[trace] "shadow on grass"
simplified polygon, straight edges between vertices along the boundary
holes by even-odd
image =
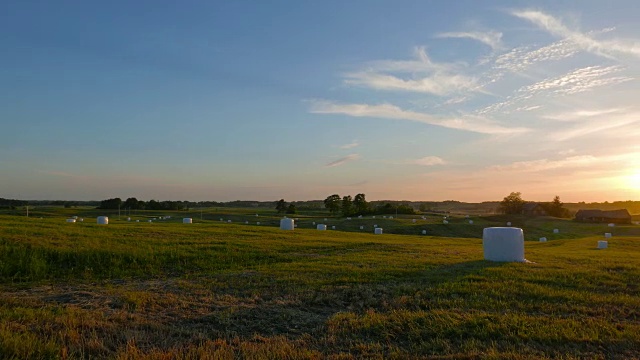
[[[439,266],[428,269],[413,272],[385,281],[330,285],[316,288],[289,286],[277,283],[268,284],[260,291],[252,295],[255,302],[232,305],[212,307],[210,314],[183,319],[173,325],[182,328],[188,328],[211,336],[224,338],[280,335],[290,338],[296,338],[304,334],[318,335],[326,333],[326,324],[328,319],[341,312],[363,313],[367,311],[386,311],[406,309],[413,310],[429,310],[430,305],[411,303],[413,297],[424,297],[425,293],[436,292],[438,287],[446,283],[456,282],[468,277],[477,279],[485,269],[498,267],[504,264],[490,261],[471,261]],[[234,289],[244,288],[236,277]],[[240,294],[228,287],[229,295],[236,297]]]

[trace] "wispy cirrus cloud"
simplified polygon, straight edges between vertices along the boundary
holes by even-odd
[[[477,79],[466,75],[461,72],[458,64],[442,64],[434,63],[428,56],[424,47],[418,47],[414,49],[415,60],[390,60],[374,61],[367,64],[362,69],[344,74],[344,83],[348,85],[360,86],[377,90],[425,93],[441,96],[473,90],[478,91]]]
[[[494,50],[499,49],[503,47],[502,42],[502,38],[503,34],[500,32],[492,31],[486,32],[473,31],[469,32],[448,32],[437,34],[435,38],[466,38],[478,41],[490,47]]]
[[[553,61],[557,61],[574,56],[580,50],[578,46],[567,40],[561,40],[548,45],[532,50],[528,47],[521,47],[515,48],[506,53],[502,54],[495,59],[493,67],[497,70],[508,71],[518,73],[522,72],[540,62]],[[500,75],[505,75],[501,73]]]
[[[411,164],[423,166],[430,166],[441,165],[446,164],[445,160],[437,156],[427,156],[422,158],[409,161],[408,163]]]
[[[412,121],[459,130],[488,134],[511,134],[527,132],[529,129],[520,127],[514,128],[505,127],[483,118],[470,116],[466,118],[441,118],[429,114],[406,110],[387,103],[378,105],[358,104],[345,104],[335,103],[328,101],[313,101],[309,110],[311,113],[326,114],[342,114],[355,117],[368,117],[398,120]]]
[[[597,158],[591,155],[583,155],[581,156],[574,156],[556,160],[542,159],[536,160],[515,162],[508,165],[498,165],[489,167],[489,170],[496,171],[507,171],[530,172],[535,172],[560,168],[575,167],[582,167],[590,165],[597,161]]]
[[[574,111],[557,113],[551,114],[543,115],[542,118],[553,120],[570,122],[606,115],[614,114],[626,111],[628,109],[622,108],[608,108],[604,109],[598,109],[586,110],[582,109]]]
[[[330,162],[326,164],[325,163],[325,167],[333,167],[340,166],[352,161],[357,160],[360,158],[360,154],[351,154],[346,156]]]
[[[623,70],[621,66],[591,66],[589,67],[581,68],[560,76],[544,80],[528,86],[521,88],[519,92],[532,94],[544,91],[550,91],[555,94],[573,94],[586,91],[596,87],[613,85],[632,80],[634,78],[623,76],[608,76]]]
[[[482,115],[498,112],[508,113],[511,106],[518,106],[518,110],[526,109],[533,105],[529,105],[532,98],[536,96],[547,97],[554,96],[572,95],[592,90],[596,88],[611,86],[634,80],[632,77],[617,75],[625,69],[617,65],[615,66],[592,66],[576,69],[562,75],[541,80],[530,85],[522,86],[510,95],[506,97],[504,101],[494,103],[476,111],[477,114]]]
[[[592,35],[575,30],[569,28],[560,20],[553,16],[540,11],[530,10],[518,10],[510,12],[512,15],[529,21],[553,35],[566,39],[585,51],[609,58],[615,57],[615,55],[624,54],[640,57],[640,45],[638,42],[620,39],[604,40],[599,40],[593,37]]]
[[[340,146],[341,149],[351,149],[359,146],[361,144],[356,140],[352,142],[344,145]]]

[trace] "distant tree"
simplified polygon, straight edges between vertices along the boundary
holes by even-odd
[[[290,203],[287,208],[286,213],[287,214],[296,214],[297,212],[296,206],[292,203]]]
[[[347,195],[342,198],[342,206],[341,208],[343,216],[348,216],[352,215],[353,211],[353,203],[351,195]]]
[[[113,199],[102,200],[99,207],[101,209],[118,209],[121,204],[122,204],[122,200],[119,198],[111,198]]]
[[[563,207],[564,204],[560,201],[560,197],[559,196],[555,196],[552,202],[544,204],[542,205],[550,216],[559,217],[569,217],[569,210]]]
[[[521,214],[522,212],[523,206],[525,202],[521,197],[521,192],[511,192],[509,196],[505,197],[500,203],[500,210],[505,214]]]
[[[339,195],[337,193],[326,198],[324,201],[325,208],[327,208],[332,214],[337,212],[340,210],[341,206],[341,199]]]
[[[275,209],[276,209],[278,213],[283,213],[287,211],[287,204],[284,199],[280,199],[280,200],[276,202],[276,206]]]
[[[139,201],[134,197],[129,197],[131,198],[127,198],[122,206],[123,208],[134,209],[138,209]]]
[[[365,214],[369,211],[369,206],[363,193],[359,193],[354,197],[353,201],[353,205],[355,208],[355,213],[360,215]]]

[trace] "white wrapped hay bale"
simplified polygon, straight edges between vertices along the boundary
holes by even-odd
[[[83,222],[84,219],[82,218],[80,218],[76,221]]]
[[[525,262],[524,253],[524,241],[523,230],[519,228],[505,227],[492,227],[483,229],[483,247],[485,260],[505,262]]]
[[[605,233],[604,236],[606,238],[611,238],[612,236],[612,234],[610,233]]]
[[[360,226],[360,230],[364,230],[364,226]]]
[[[280,229],[283,230],[294,230],[295,226],[294,227],[295,224],[294,219],[285,218],[280,220]]]
[[[599,241],[598,242],[598,249],[607,249],[608,247],[608,242],[603,240]]]
[[[540,237],[539,240],[539,242],[547,242],[547,238],[545,237]]]
[[[132,220],[131,219],[130,217],[127,217],[127,220],[128,222]]]
[[[374,231],[374,234],[379,235],[383,234],[383,229],[378,227],[376,227]]]
[[[332,230],[336,230],[336,226],[332,226]]]
[[[259,225],[262,223],[258,222],[255,224]]]
[[[507,222],[506,224],[509,228],[512,224],[511,222]]]
[[[469,220],[468,222],[469,224],[473,224],[474,223],[473,220]]]
[[[615,224],[613,223],[609,223],[608,226],[611,227],[615,227]]]
[[[183,223],[187,224],[191,224],[193,222],[192,218],[183,218]]]
[[[97,218],[97,224],[100,224],[107,225],[109,220],[107,216],[100,216],[98,217]]]
[[[443,224],[448,224],[449,222],[447,220],[443,220]]]
[[[323,231],[327,230],[327,226],[324,224],[318,224],[317,226],[317,230]]]
[[[426,230],[422,230],[422,235],[426,235],[427,233],[427,231]]]
[[[76,219],[70,218],[65,220],[67,221],[65,222],[71,223],[75,223],[76,221]]]
[[[559,229],[553,229],[553,233],[556,234],[558,234],[560,232]]]

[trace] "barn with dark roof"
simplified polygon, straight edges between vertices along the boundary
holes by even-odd
[[[586,210],[580,210],[576,213],[575,218],[577,221],[588,222],[596,222],[619,223],[630,223],[632,218],[628,210],[624,209],[612,210],[607,210],[590,209]]]

